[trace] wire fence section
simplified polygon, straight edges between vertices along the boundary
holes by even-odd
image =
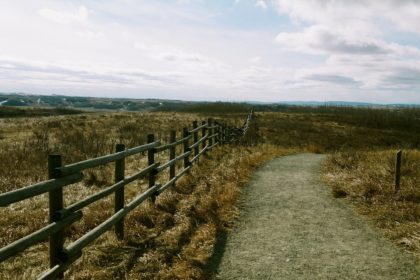
[[[11,243],[0,249],[0,263],[16,255],[28,248],[48,238],[49,242],[49,251],[50,269],[44,272],[38,279],[51,279],[62,278],[64,273],[72,263],[81,257],[83,249],[107,231],[114,227],[115,233],[118,239],[124,239],[124,217],[147,199],[154,201],[155,197],[170,187],[191,169],[192,165],[204,154],[211,151],[215,146],[241,141],[247,133],[253,114],[252,109],[248,115],[243,126],[239,127],[228,126],[220,122],[209,119],[200,123],[194,120],[191,130],[187,127],[183,128],[181,139],[176,139],[176,131],[170,131],[170,143],[162,144],[160,140],[156,140],[154,134],[148,134],[148,144],[128,149],[123,144],[117,144],[115,153],[66,165],[62,165],[62,155],[48,155],[48,180],[15,190],[0,194],[0,207],[5,207],[11,204],[46,193],[48,193],[49,217],[49,224],[42,228]],[[115,163],[114,184],[70,205],[64,205],[63,188],[83,180],[83,170],[104,165],[110,163]],[[115,211],[113,215],[66,247],[64,230],[75,222],[83,218],[83,208],[95,202],[112,194],[114,195],[114,205]],[[148,165],[131,176],[125,177],[125,158],[141,153],[147,153],[147,159]],[[148,180],[148,189],[134,197],[129,203],[125,205],[124,187],[130,183],[142,178]],[[157,153],[170,151],[168,162],[162,163],[155,161]],[[167,182],[161,183],[156,182],[157,174],[168,170],[169,178]],[[180,161],[183,168],[176,173],[176,166]],[[179,145],[182,150],[181,154],[175,155]]]

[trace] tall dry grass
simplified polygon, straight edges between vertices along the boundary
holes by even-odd
[[[404,118],[404,111],[396,115],[397,120],[393,121],[388,120],[395,114],[389,114],[385,111],[382,111],[374,113],[375,117],[371,122],[363,121],[352,113],[346,113],[348,109],[344,108],[342,113],[339,109],[334,113],[327,114],[310,112],[306,113],[296,112],[260,112],[256,114],[259,126],[260,142],[286,147],[298,148],[321,153],[329,153],[337,151],[362,150],[371,150],[407,148],[414,149],[420,149],[420,130],[414,124],[410,125],[410,129],[401,128],[396,125]],[[408,109],[407,113],[410,117],[410,123],[419,122],[416,115],[412,115]],[[368,117],[368,113],[363,114]],[[361,120],[358,124],[356,120]]]
[[[0,168],[2,172],[0,180],[0,191],[6,191],[46,179],[47,161],[48,154],[61,154],[65,163],[71,163],[111,153],[113,152],[117,143],[125,144],[127,148],[145,144],[147,134],[154,133],[157,139],[168,140],[170,129],[181,131],[182,127],[190,125],[193,120],[198,119],[198,115],[190,114],[180,114],[156,113],[152,114],[142,113],[91,113],[91,114],[71,116],[55,116],[35,118],[0,119],[0,133],[3,137],[0,141]]]
[[[420,151],[407,149],[403,153],[401,172],[401,190],[396,194],[394,181],[395,171],[395,150],[367,151],[354,151],[340,152],[329,155],[324,167],[323,178],[332,188],[333,195],[338,198],[343,198],[355,204],[360,213],[364,215],[389,238],[406,249],[414,251],[420,259]]]

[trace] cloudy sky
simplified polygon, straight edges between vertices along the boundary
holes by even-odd
[[[196,100],[225,100],[230,101],[339,100],[390,103],[398,102],[420,103],[420,1],[416,0],[180,0],[94,0],[76,1],[0,0],[0,92],[21,92],[41,94],[53,94]]]

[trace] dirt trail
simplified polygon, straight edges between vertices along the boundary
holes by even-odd
[[[225,246],[221,248],[214,269],[218,271],[216,279],[337,279],[420,279],[420,269],[414,257],[398,248],[388,241],[383,239],[347,205],[331,196],[329,189],[319,182],[320,166],[324,156],[311,154],[302,154],[274,159],[257,171],[243,194],[241,203],[242,213],[232,232],[228,235]]]

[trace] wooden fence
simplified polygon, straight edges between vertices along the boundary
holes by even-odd
[[[152,199],[173,185],[180,178],[190,170],[192,165],[205,153],[212,150],[215,146],[241,140],[246,134],[254,112],[250,111],[243,126],[238,128],[224,125],[211,119],[204,121],[199,125],[197,121],[193,122],[192,129],[183,128],[182,138],[177,140],[175,131],[170,132],[170,143],[164,145],[151,134],[147,136],[148,144],[128,149],[121,144],[116,144],[116,153],[62,166],[62,160],[60,155],[49,155],[48,160],[48,172],[49,180],[8,192],[0,194],[0,207],[4,207],[17,202],[48,192],[49,206],[49,224],[42,228],[0,249],[0,263],[13,256],[38,243],[49,237],[49,249],[50,269],[41,274],[38,279],[49,279],[62,278],[65,270],[82,255],[82,249],[113,227],[118,239],[124,239],[124,217],[148,198]],[[115,183],[111,186],[105,188],[98,192],[68,206],[64,206],[63,187],[79,182],[83,179],[83,170],[111,163],[115,162]],[[115,213],[103,222],[66,247],[64,247],[64,229],[83,217],[82,209],[87,206],[114,193]],[[147,152],[148,166],[133,175],[125,178],[125,158],[134,155]],[[148,189],[144,192],[139,194],[129,203],[125,205],[124,190],[126,185],[141,178],[148,178]],[[169,169],[169,180],[163,184],[156,183],[157,174]],[[155,161],[156,154],[169,150],[169,160],[163,164]],[[182,161],[183,169],[176,174],[176,163]],[[176,156],[176,147],[182,145],[182,154]]]

